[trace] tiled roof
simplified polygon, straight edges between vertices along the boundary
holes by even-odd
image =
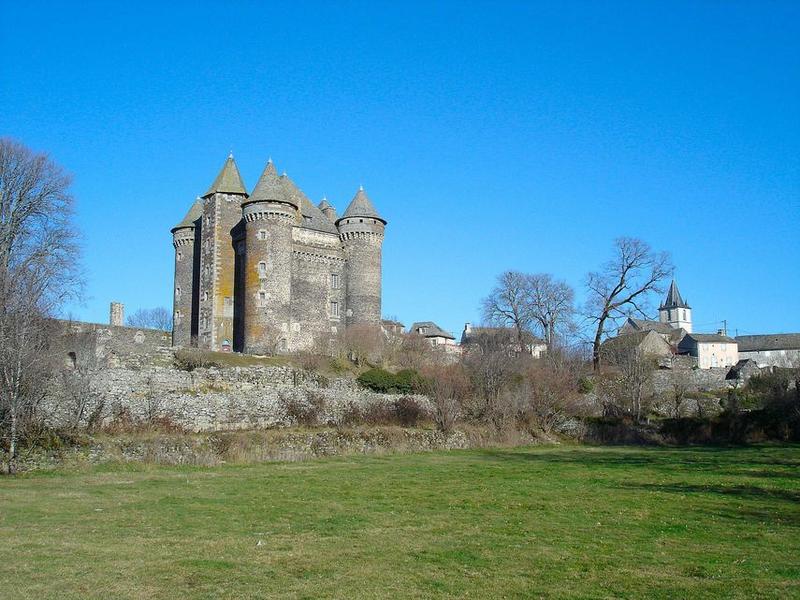
[[[410,333],[419,334],[425,337],[443,337],[454,340],[455,338],[452,334],[444,330],[434,323],[432,322],[415,322],[410,329]],[[421,334],[420,329],[426,330]]]
[[[676,283],[674,279],[673,279],[668,290],[667,295],[661,308],[690,308],[688,304],[683,299],[681,296]]]
[[[291,197],[276,170],[274,165],[270,159],[267,164],[249,198],[247,202],[262,201],[274,201],[297,204]]]
[[[375,218],[385,222],[385,221],[378,213],[362,187],[358,191],[343,214],[342,218],[351,217],[362,217]]]
[[[335,226],[322,212],[319,208],[315,206],[287,175],[283,174],[280,178],[287,191],[290,196],[299,207],[302,214],[302,220],[298,223],[301,227],[309,229],[338,235],[338,231]]]
[[[800,350],[800,333],[785,333],[781,334],[774,334],[752,335],[738,336],[735,338],[739,345],[739,352],[774,350]]]
[[[233,193],[246,195],[246,189],[232,154],[230,154],[217,177],[205,195],[206,196],[217,192],[224,193]]]
[[[174,227],[172,231],[183,228],[192,228],[195,226],[195,222],[202,216],[203,210],[203,199],[198,197],[192,205],[183,220]]]
[[[629,322],[633,325],[633,327],[640,331],[655,331],[658,333],[667,334],[671,334],[677,329],[668,323],[663,323],[659,321],[642,319],[628,318]]]
[[[683,340],[690,338],[699,343],[737,343],[735,339],[726,335],[718,334],[712,334],[690,333],[685,336]]]

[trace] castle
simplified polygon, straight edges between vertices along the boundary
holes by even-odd
[[[363,188],[359,189],[341,217],[325,198],[316,207],[285,173],[279,176],[270,158],[253,191],[248,194],[232,154],[207,192],[192,205],[185,218],[171,230],[175,252],[173,346],[197,346],[204,349],[262,354],[324,349],[347,326],[358,324],[381,325],[381,253],[386,221],[378,214]]]

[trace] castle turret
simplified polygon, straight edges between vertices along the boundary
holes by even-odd
[[[683,328],[687,333],[692,333],[692,318],[691,307],[685,302],[680,293],[674,279],[673,278],[665,299],[659,309],[659,320],[663,323],[667,323],[676,328]]]
[[[231,153],[214,182],[203,197],[203,211],[201,228],[199,306],[199,347],[214,350],[232,350],[234,345],[234,297],[236,255],[235,250],[236,236],[242,218],[241,205],[247,198],[247,193],[237,166]]]
[[[321,201],[318,206],[320,210],[331,223],[335,223],[338,219],[338,216],[334,207],[328,202],[325,196]]]
[[[336,223],[345,252],[347,263],[346,302],[346,325],[360,323],[379,324],[381,319],[381,252],[386,222],[377,212],[362,187],[358,191],[341,218]]]
[[[199,243],[201,222],[203,211],[203,200],[198,197],[182,221],[171,230],[175,252],[172,346],[190,346],[196,339],[198,331],[198,301],[200,266]]]
[[[299,218],[297,197],[290,193],[284,178],[279,177],[270,159],[249,199],[241,205],[245,226],[244,288],[243,300],[244,308],[244,351],[248,353],[266,353],[286,351],[291,317],[290,305],[291,283],[292,228]]]

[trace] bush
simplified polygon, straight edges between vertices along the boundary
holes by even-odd
[[[579,378],[577,384],[578,392],[582,394],[587,394],[591,393],[594,389],[594,382],[588,377],[583,376]]]
[[[425,412],[418,402],[413,398],[405,396],[396,400],[393,404],[394,413],[397,420],[398,424],[404,427],[416,427],[425,416]]]
[[[220,367],[221,365],[211,358],[209,354],[201,350],[192,348],[183,348],[175,351],[174,356],[174,363],[176,368],[186,371],[192,371],[198,368]]]
[[[279,399],[288,417],[296,424],[307,426],[319,425],[319,419],[325,403],[324,397],[320,394],[315,393],[309,390],[306,394],[306,398],[302,399],[292,394],[281,394]]]
[[[372,368],[360,375],[357,379],[360,385],[375,392],[393,394],[408,394],[413,393],[418,389],[421,379],[420,375],[414,369],[408,369],[402,370],[395,374],[380,368]]]

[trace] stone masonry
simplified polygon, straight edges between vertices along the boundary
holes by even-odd
[[[247,193],[232,154],[205,195],[197,199],[183,220],[172,229],[175,253],[173,346],[196,346],[205,349],[263,354],[325,349],[344,327],[355,324],[381,324],[381,250],[386,222],[377,212],[363,189],[359,189],[341,218],[325,198],[316,207],[285,173],[279,176],[270,159],[251,194]]]

